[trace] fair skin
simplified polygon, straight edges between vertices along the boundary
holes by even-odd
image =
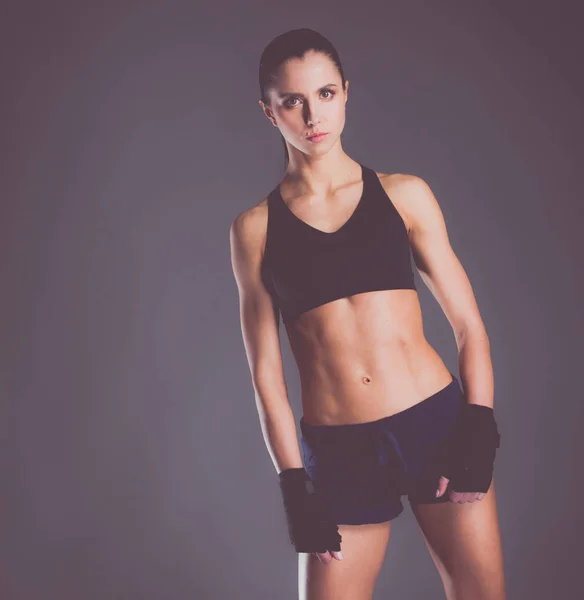
[[[423,335],[421,310],[416,290],[383,290],[335,300],[304,313],[286,328],[302,382],[302,411],[308,423],[358,423],[392,415],[423,400],[450,382],[450,372]],[[291,158],[281,186],[282,197],[298,218],[323,232],[337,231],[352,213],[360,195],[359,165],[344,152],[340,137],[344,126],[348,86],[343,90],[341,78],[332,60],[320,53],[308,53],[301,59],[293,59],[280,68],[267,105],[260,101],[264,114],[284,137]],[[442,213],[429,185],[414,175],[377,173],[381,184],[403,219],[418,272],[450,321],[458,348],[460,377],[467,402],[493,407],[494,386],[488,339],[469,281],[450,245]],[[270,296],[259,277],[267,224],[266,198],[236,218],[230,231],[234,271],[240,292],[242,328],[264,435],[277,471],[302,466],[294,420],[288,401],[279,342],[279,331]],[[441,504],[419,504],[412,507],[427,546],[440,574],[448,600],[468,598],[505,599],[502,553],[493,481],[486,494],[449,492],[449,502]],[[309,600],[371,598],[390,535],[391,522],[362,525],[339,525],[343,553],[299,554],[300,596]],[[314,144],[305,138],[312,130],[329,132],[322,142]],[[445,493],[448,480],[442,476],[436,485],[440,495]]]

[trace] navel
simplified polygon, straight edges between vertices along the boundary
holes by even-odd
[[[363,383],[368,384],[372,383],[371,382],[371,378],[367,376],[363,376],[362,379]]]

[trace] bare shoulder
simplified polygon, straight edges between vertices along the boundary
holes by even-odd
[[[400,214],[406,225],[408,232],[411,232],[420,210],[424,210],[424,206],[430,203],[436,204],[436,200],[433,195],[427,182],[422,178],[414,174],[394,173],[388,174],[382,173],[378,173],[380,181],[386,193],[393,203]]]
[[[233,220],[230,226],[230,237],[232,246],[246,247],[248,251],[255,252],[259,251],[262,256],[264,251],[267,228],[268,211],[267,196],[254,205],[238,214]]]

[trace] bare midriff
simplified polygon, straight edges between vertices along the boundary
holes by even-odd
[[[299,370],[304,420],[310,424],[321,425],[350,424],[368,422],[398,413],[418,403],[447,386],[453,380],[449,370],[424,336],[421,308],[416,290],[405,289],[367,292],[333,301],[303,313],[292,323],[286,326],[292,351]]]

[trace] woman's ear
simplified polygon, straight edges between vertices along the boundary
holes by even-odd
[[[272,112],[271,108],[268,106],[260,99],[259,102],[261,108],[266,116],[274,126],[277,126],[275,119]]]

